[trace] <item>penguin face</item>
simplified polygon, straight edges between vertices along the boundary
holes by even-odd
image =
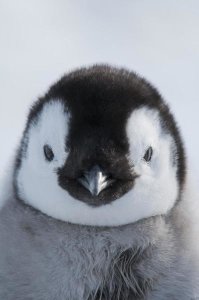
[[[157,92],[146,82],[139,78],[135,74],[105,67],[95,67],[90,69],[77,72],[64,78],[53,87],[45,97],[40,99],[31,110],[17,159],[15,177],[15,186],[17,197],[38,210],[54,218],[73,223],[100,226],[116,226],[135,222],[141,219],[161,214],[166,214],[173,206],[179,197],[182,186],[184,173],[182,142],[172,116]]]

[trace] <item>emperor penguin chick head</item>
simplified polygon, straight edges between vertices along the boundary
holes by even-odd
[[[168,108],[155,88],[142,78],[131,72],[106,66],[95,66],[87,69],[81,69],[65,76],[49,89],[47,94],[36,102],[30,112],[16,161],[14,182],[16,194],[18,199],[47,215],[60,220],[80,224],[103,226],[116,226],[135,222],[141,219],[157,215],[167,214],[180,198],[185,175],[185,163],[183,147],[180,135],[173,117]]]

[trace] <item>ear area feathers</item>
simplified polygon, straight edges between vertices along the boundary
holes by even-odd
[[[70,115],[67,111],[63,102],[59,99],[52,99],[40,106],[40,110],[37,110],[37,107],[34,108],[36,114],[30,113],[31,119],[28,120],[28,125],[24,134],[19,154],[19,158],[20,164],[16,167],[19,169],[24,159],[28,163],[30,156],[34,162],[34,167],[40,169],[44,168],[47,163],[44,152],[44,146],[47,145],[52,149],[55,158],[50,164],[54,166],[62,166],[67,156],[66,148],[67,134],[68,136]]]
[[[127,121],[126,128],[126,132],[129,144],[130,155],[133,161],[137,161],[143,158],[146,152],[149,147],[156,147],[158,144],[158,139],[162,132],[159,113],[157,110],[143,107],[133,110]]]

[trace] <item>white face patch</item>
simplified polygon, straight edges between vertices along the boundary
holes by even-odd
[[[130,147],[130,156],[129,158],[134,167],[135,172],[138,174],[139,178],[137,179],[133,190],[129,193],[132,198],[132,210],[133,206],[136,212],[132,217],[138,220],[140,219],[162,214],[166,214],[173,206],[178,196],[179,191],[177,177],[176,175],[177,169],[173,158],[175,146],[173,138],[161,128],[159,112],[155,110],[144,108],[134,111],[128,121],[126,129]],[[148,147],[152,147],[153,153],[151,161],[147,162],[143,159],[145,153]]]
[[[59,186],[56,170],[63,165],[66,160],[68,155],[65,148],[65,142],[68,131],[68,124],[69,116],[64,110],[63,105],[58,101],[52,101],[44,107],[37,123],[31,125],[28,134],[27,155],[22,159],[22,163],[17,176],[17,183],[20,197],[32,206],[44,213],[54,218],[73,223],[98,226],[116,226],[135,222],[141,219],[153,216],[167,213],[173,206],[178,194],[178,186],[176,176],[176,167],[172,165],[171,149],[174,143],[170,135],[162,132],[158,111],[141,108],[133,112],[127,122],[126,133],[129,141],[130,149],[130,154],[129,159],[133,165],[135,171],[139,176],[136,180],[133,189],[118,199],[108,204],[96,207],[92,207],[85,203],[74,198],[65,190]],[[46,144],[50,145],[54,153],[54,160],[51,162],[46,161],[43,151],[43,146]],[[147,162],[143,159],[145,152],[150,145],[153,149],[153,155],[151,161]]]

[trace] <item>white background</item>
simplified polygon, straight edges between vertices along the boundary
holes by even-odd
[[[198,94],[199,84],[199,0],[166,1],[154,0],[44,0],[0,0],[0,176],[2,176],[7,162],[14,152],[22,132],[30,104],[46,91],[50,84],[56,80],[67,71],[79,66],[102,62],[126,67],[136,71],[147,78],[156,85],[164,97],[170,104],[180,126],[185,142],[188,155],[195,171],[199,176],[199,144],[198,140],[199,132],[199,98]]]

